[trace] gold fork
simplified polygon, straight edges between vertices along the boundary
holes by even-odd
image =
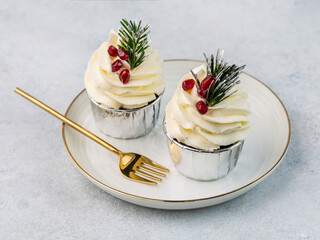
[[[157,163],[142,155],[135,153],[126,153],[122,152],[116,148],[84,128],[74,122],[56,111],[30,95],[19,88],[15,88],[14,91],[35,104],[46,111],[59,119],[76,130],[80,132],[91,139],[104,147],[110,151],[116,154],[120,157],[120,161],[119,165],[121,173],[128,179],[142,183],[154,185],[158,183],[154,181],[160,181],[163,180],[159,177],[165,177],[166,175],[160,171],[166,172],[170,172],[170,170]],[[152,181],[148,179],[156,180]]]

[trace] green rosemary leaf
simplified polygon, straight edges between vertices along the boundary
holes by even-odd
[[[139,29],[141,26],[141,22],[140,20],[137,28]]]
[[[200,82],[197,75],[191,70],[190,70],[197,83],[198,87],[200,87]]]

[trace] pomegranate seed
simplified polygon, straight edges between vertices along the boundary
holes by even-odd
[[[120,58],[120,59],[124,60],[128,60],[129,58],[129,54],[128,56],[127,52],[120,48],[118,51],[118,55]]]
[[[215,78],[211,75],[209,75],[205,77],[202,81],[200,85],[202,88],[207,89],[209,88],[211,83],[213,84],[215,80]]]
[[[192,79],[186,79],[188,80],[184,80],[182,83],[182,87],[184,91],[188,91],[192,89],[194,87],[195,81]]]
[[[122,70],[119,76],[120,81],[124,84],[128,83],[129,82],[130,74],[129,70],[127,69],[123,69],[125,70]]]
[[[117,57],[118,56],[118,52],[117,48],[112,45],[110,45],[108,49],[108,51],[109,55],[113,57]]]
[[[115,72],[119,70],[123,65],[122,61],[118,59],[119,60],[117,60],[111,64],[112,70],[112,72]]]
[[[199,87],[197,90],[198,95],[203,98],[206,99],[208,91],[208,89],[204,89],[203,87]]]
[[[196,104],[196,107],[199,113],[202,114],[202,115],[207,113],[208,109],[208,106],[204,103],[206,102],[200,101],[199,100]]]

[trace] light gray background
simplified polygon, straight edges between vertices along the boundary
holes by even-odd
[[[319,97],[320,55],[320,1],[230,1],[211,1],[207,0],[171,1],[138,0],[124,1],[103,0],[97,1],[84,0],[46,1],[0,1],[0,94],[1,98],[0,121],[0,239],[307,239],[320,239],[320,174],[319,143],[320,125]],[[247,63],[246,71],[263,81],[275,91],[283,101],[290,115],[292,126],[292,138],[289,150],[283,162],[271,176],[245,195],[217,206],[197,210],[181,211],[166,211],[143,208],[114,198],[96,187],[82,176],[70,160],[62,140],[60,122],[12,92],[17,85],[61,112],[65,112],[72,99],[84,88],[83,77],[89,57],[102,41],[106,40],[110,28],[117,28],[122,17],[141,19],[150,24],[152,32],[152,44],[164,59],[177,58],[202,59],[202,52],[213,52],[220,48],[225,49],[227,58],[230,62]]]

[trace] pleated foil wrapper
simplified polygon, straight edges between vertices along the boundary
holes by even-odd
[[[123,109],[118,110],[107,108],[101,105],[89,96],[90,101],[94,119],[97,127],[100,131],[106,135],[116,138],[123,139],[131,139],[140,137],[145,135],[149,133],[154,127],[159,117],[159,112],[160,108],[161,100],[163,94],[160,94],[154,101],[147,105],[143,107],[135,109],[121,110]]]
[[[172,139],[167,133],[165,121],[163,121],[163,128],[166,135],[170,154],[173,161],[177,170],[182,174],[187,177],[196,180],[200,180],[205,181],[216,180],[222,178],[226,176],[235,168],[244,143],[244,140],[239,141],[226,148],[221,149],[212,151],[207,151],[198,149],[179,143],[176,139]]]

